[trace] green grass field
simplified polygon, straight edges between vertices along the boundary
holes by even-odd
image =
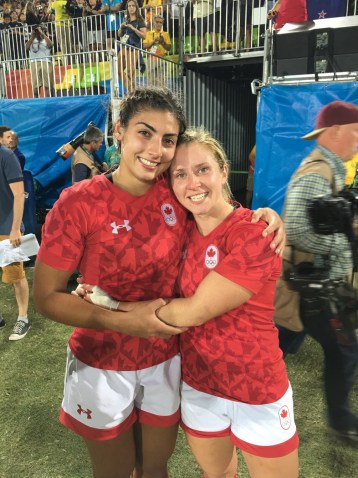
[[[29,311],[32,327],[25,339],[17,342],[9,342],[8,338],[16,317],[16,308],[12,287],[0,284],[0,311],[8,323],[0,333],[0,362],[1,366],[0,387],[0,478],[91,478],[91,473],[86,450],[80,439],[59,424],[58,415],[61,401],[67,341],[72,329],[68,327],[48,321],[35,312],[31,301]],[[286,361],[289,375],[294,391],[296,421],[300,437],[300,478],[358,478],[358,448],[340,441],[328,434],[325,422],[324,401],[321,382],[322,362],[321,349],[308,337],[298,355],[288,357]],[[170,478],[201,478],[201,473],[190,453],[182,433],[180,433],[175,453],[170,462]],[[238,477],[247,478],[247,473],[239,453]],[[358,386],[356,385],[352,398],[357,409]],[[26,269],[31,286],[32,269]]]

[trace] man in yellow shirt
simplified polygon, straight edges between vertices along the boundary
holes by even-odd
[[[55,11],[55,23],[56,37],[60,47],[62,54],[65,55],[72,52],[71,35],[71,27],[72,23],[70,14],[66,11],[66,0],[56,0],[51,3],[50,7]],[[68,58],[64,57],[65,63],[67,63],[67,59]]]
[[[147,60],[148,84],[159,86],[163,84],[165,78],[166,66],[166,62],[160,58],[164,57],[171,48],[171,42],[169,33],[162,30],[164,19],[161,15],[155,15],[153,23],[154,29],[147,32],[143,44],[143,49],[148,50],[149,54]]]

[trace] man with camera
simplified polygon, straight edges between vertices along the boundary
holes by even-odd
[[[334,101],[321,109],[316,119],[316,126],[314,131],[304,136],[306,140],[317,139],[317,146],[302,163],[291,179],[287,192],[284,219],[288,240],[294,254],[304,251],[312,254],[313,272],[323,280],[316,282],[317,289],[308,297],[301,291],[300,313],[305,331],[319,343],[323,349],[325,362],[324,381],[329,427],[340,437],[354,441],[358,440],[358,418],[352,410],[349,401],[349,394],[353,386],[358,356],[357,340],[354,325],[347,320],[349,312],[342,297],[339,297],[339,288],[345,285],[353,269],[352,248],[351,238],[347,231],[337,232],[333,227],[318,235],[317,230],[311,219],[310,206],[314,200],[321,196],[331,197],[344,188],[346,171],[344,163],[352,159],[358,148],[358,106],[340,101]],[[325,284],[330,284],[331,289],[325,288]],[[331,207],[329,200],[325,207]],[[321,295],[319,287],[324,291]],[[352,233],[352,223],[349,228]]]
[[[79,146],[77,147],[73,156],[71,168],[72,174],[72,182],[75,183],[102,173],[108,169],[106,163],[102,162],[96,153],[103,143],[104,136],[102,131],[94,125],[89,125],[83,136],[83,140]]]
[[[43,91],[44,97],[50,97],[53,93],[54,82],[51,58],[51,50],[53,46],[53,42],[47,35],[47,31],[45,25],[34,25],[32,29],[30,37],[24,46],[29,53],[31,77],[34,97],[38,98],[40,95],[40,88],[43,87]]]

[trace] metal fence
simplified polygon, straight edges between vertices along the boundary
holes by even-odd
[[[165,56],[160,56],[151,50],[126,46],[126,55],[121,54],[117,28],[126,20],[124,12],[93,15],[89,12],[83,16],[66,20],[41,23],[40,27],[45,31],[52,44],[46,57],[39,58],[29,53],[28,42],[35,26],[6,26],[0,33],[1,70],[0,75],[0,96],[4,98],[21,98],[43,96],[61,96],[109,93],[114,97],[120,97],[135,86],[151,84],[168,86],[176,91],[182,91],[183,62],[192,57],[232,54],[239,57],[241,51],[252,52],[264,49],[265,35],[268,25],[267,12],[274,2],[266,0],[178,0],[174,2],[152,7],[148,5],[140,10],[149,32],[153,32],[155,15],[163,16],[163,30],[169,34],[171,45]],[[347,0],[346,15],[356,15],[358,0]]]

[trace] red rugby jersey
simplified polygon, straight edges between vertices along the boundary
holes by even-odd
[[[191,227],[186,255],[181,268],[179,282],[181,295],[187,297],[193,295],[198,285],[211,270],[255,293],[248,301],[239,307],[198,327],[194,327],[180,336],[183,380],[192,387],[203,392],[229,399],[254,404],[272,403],[283,395],[288,386],[286,371],[278,341],[278,333],[272,320],[275,285],[280,274],[281,260],[269,247],[272,237],[262,238],[262,231],[266,226],[263,222],[251,224],[252,211],[239,207],[207,236],[201,236],[195,226]]]
[[[81,182],[63,191],[60,197],[48,215],[43,229],[41,245],[38,258],[49,266],[62,270],[71,271],[78,269],[83,276],[85,282],[99,286],[117,300],[134,301],[173,297],[186,230],[186,212],[177,202],[169,187],[166,179],[160,179],[146,194],[136,197],[114,186],[105,176],[101,175]],[[178,337],[167,340],[154,338],[143,339],[107,330],[76,328],[69,341],[70,348],[78,359],[91,366],[111,370],[138,370],[163,362],[178,353]]]

